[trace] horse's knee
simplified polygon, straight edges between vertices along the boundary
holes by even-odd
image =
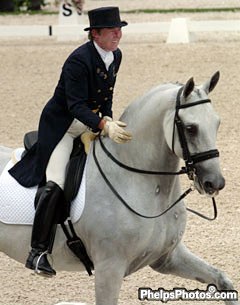
[[[217,279],[217,283],[216,284],[219,290],[234,290],[233,285],[230,279],[226,276],[224,272],[220,271],[219,272]]]
[[[153,270],[164,274],[165,273],[167,274],[168,272],[167,268],[168,269],[167,265],[168,267],[167,261],[168,255],[165,255],[161,257],[153,263],[149,265]]]

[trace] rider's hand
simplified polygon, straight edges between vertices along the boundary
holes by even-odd
[[[127,126],[124,122],[118,121],[106,121],[103,128],[104,134],[109,136],[109,138],[110,138],[117,143],[122,144],[120,143],[125,143],[131,140],[132,138],[132,137],[131,133],[127,132],[122,128]]]

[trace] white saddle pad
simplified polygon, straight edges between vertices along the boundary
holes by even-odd
[[[20,185],[7,171],[13,166],[13,162],[14,161],[10,160],[3,171],[0,177],[0,221],[7,224],[15,224],[32,225],[34,217],[35,212],[34,205],[34,200],[37,189],[37,187],[26,188]],[[78,193],[71,206],[71,212],[70,214],[72,222],[74,223],[79,220],[84,208],[85,202],[86,176],[86,167],[85,167],[82,180],[81,186]],[[15,157],[18,159],[20,157],[24,149],[20,148],[15,153]]]

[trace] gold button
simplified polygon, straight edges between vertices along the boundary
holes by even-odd
[[[103,99],[106,101],[109,99],[106,97]]]
[[[110,87],[109,90],[112,91],[113,89],[113,87]]]
[[[97,92],[100,93],[101,93],[101,89],[98,89]]]

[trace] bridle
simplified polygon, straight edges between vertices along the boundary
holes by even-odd
[[[178,90],[176,101],[173,131],[172,142],[172,150],[175,154],[174,148],[174,144],[175,126],[176,126],[180,143],[182,150],[183,158],[185,162],[185,166],[180,171],[176,172],[172,172],[152,171],[140,169],[128,166],[122,163],[118,160],[108,151],[106,147],[102,141],[101,136],[99,136],[99,142],[101,147],[104,152],[114,163],[128,171],[134,172],[139,174],[152,175],[176,175],[187,174],[190,180],[194,180],[195,172],[194,164],[203,161],[213,158],[219,157],[219,151],[216,149],[211,150],[191,155],[189,151],[187,141],[184,130],[184,125],[179,115],[179,109],[181,109],[198,105],[211,102],[211,99],[205,99],[190,103],[181,105],[180,97],[184,87],[182,87]],[[188,189],[174,202],[170,206],[160,213],[152,216],[144,215],[138,212],[131,207],[120,195],[106,176],[104,172],[97,159],[95,145],[96,147],[96,140],[93,143],[93,157],[97,167],[104,180],[108,186],[117,198],[131,211],[135,214],[141,217],[149,219],[160,217],[169,211],[192,191],[195,190],[191,187]],[[212,200],[214,212],[214,216],[211,218],[191,209],[187,208],[187,210],[203,218],[211,221],[217,219],[217,208],[216,203],[214,197],[212,197]]]
[[[175,140],[175,125],[177,128],[178,134],[181,147],[182,151],[183,159],[185,162],[186,172],[190,180],[194,180],[195,171],[194,164],[207,160],[212,158],[219,157],[219,151],[216,149],[210,150],[203,152],[191,155],[188,146],[187,141],[184,130],[184,125],[179,115],[179,110],[182,109],[196,106],[202,104],[207,103],[211,103],[211,99],[205,99],[190,103],[185,104],[181,104],[180,98],[183,90],[183,87],[181,87],[178,92],[177,94],[175,111],[173,131],[172,142],[172,150],[175,154],[174,146]]]

